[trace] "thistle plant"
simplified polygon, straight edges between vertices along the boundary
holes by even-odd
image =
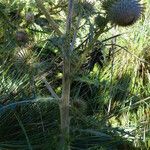
[[[106,43],[122,34],[106,37],[108,32],[113,27],[108,24],[110,21],[112,24],[125,27],[134,24],[141,16],[144,10],[144,5],[138,0],[103,0],[102,7],[105,11],[104,14],[98,1],[93,0],[82,0],[76,1],[74,0],[49,2],[40,0],[35,0],[33,12],[29,11],[25,14],[23,10],[25,20],[19,24],[15,24],[16,28],[12,30],[17,48],[14,48],[13,66],[12,70],[16,68],[15,73],[19,73],[18,81],[25,73],[26,80],[24,84],[29,85],[31,89],[25,89],[29,93],[34,95],[28,101],[34,98],[34,102],[28,109],[25,105],[21,107],[24,111],[18,109],[13,121],[18,121],[23,131],[30,149],[56,150],[97,149],[119,149],[120,142],[124,143],[124,137],[128,137],[128,140],[133,139],[132,135],[117,128],[111,127],[112,123],[109,124],[110,118],[117,116],[124,107],[118,103],[110,103],[111,107],[109,115],[105,112],[110,96],[110,86],[114,84],[109,82],[110,70],[109,63],[109,59],[116,56],[107,50],[107,46],[118,45]],[[22,133],[19,129],[18,137],[14,139],[14,134],[17,130],[17,125],[10,126],[16,129],[11,131],[13,138],[6,139],[4,135],[0,140],[0,148],[12,148],[14,143],[5,147],[4,140],[10,142],[15,140],[16,148],[19,142],[17,141]],[[122,80],[123,84],[118,84],[119,89],[119,85],[123,85],[128,90],[129,85],[125,86],[126,80],[117,74],[117,79],[112,78],[112,80]],[[122,89],[111,96],[116,100],[118,95],[124,97],[124,92]],[[41,98],[43,105],[37,103],[38,97],[45,97]],[[23,143],[21,149],[27,149],[26,143]],[[118,112],[113,111],[119,106],[121,107]],[[2,127],[5,128],[5,122],[1,121]],[[33,42],[33,47],[27,44]],[[31,41],[30,35],[35,36]],[[20,86],[18,91],[22,93]],[[26,20],[27,26],[23,25]],[[104,64],[108,59],[108,64]],[[23,101],[22,97],[17,96]],[[44,30],[45,27],[50,30]],[[116,50],[114,54],[119,53]],[[46,100],[51,103],[45,103]],[[36,111],[35,115],[31,115]],[[34,128],[34,132],[30,130]],[[1,128],[0,133],[3,132]],[[20,28],[22,30],[16,30]],[[25,129],[23,126],[25,123]],[[20,102],[18,107],[20,107]],[[3,109],[7,107],[2,107]]]

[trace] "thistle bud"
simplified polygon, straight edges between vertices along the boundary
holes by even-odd
[[[34,22],[34,14],[32,12],[28,12],[25,17],[26,21],[26,22],[30,24]]]
[[[107,19],[104,17],[100,15],[99,15],[95,18],[95,22],[96,26],[101,27],[99,28],[103,28],[106,27],[107,23]]]
[[[17,42],[26,43],[28,41],[28,37],[27,33],[23,30],[19,30],[21,31],[17,31],[15,36],[17,41]]]

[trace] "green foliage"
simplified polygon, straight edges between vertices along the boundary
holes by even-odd
[[[150,146],[150,106],[150,73],[150,68],[149,53],[150,47],[149,42],[150,28],[149,19],[150,13],[149,0],[144,0],[147,2],[145,16],[137,23],[133,26],[129,28],[112,27],[107,17],[108,10],[116,0],[107,0],[102,3],[97,1],[93,2],[83,1],[76,1],[74,5],[73,22],[70,36],[71,56],[71,78],[70,123],[70,137],[69,141],[71,150],[121,150],[148,149]],[[59,97],[62,90],[62,71],[63,61],[62,56],[64,52],[63,48],[66,35],[57,35],[58,29],[63,33],[65,32],[68,1],[52,0],[44,1],[44,4],[49,13],[51,18],[58,27],[52,25],[47,17],[39,8],[34,1],[9,1],[5,0],[0,2],[0,67],[0,149],[9,150],[24,150],[28,149],[33,150],[56,150],[61,149],[60,113],[58,101],[54,95],[50,93],[52,87]],[[23,33],[23,37],[17,36],[18,32]],[[42,78],[46,77],[46,83]]]

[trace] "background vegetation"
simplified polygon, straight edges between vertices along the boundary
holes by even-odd
[[[72,21],[73,25],[68,36],[72,41],[70,62],[71,64],[71,77],[70,108],[70,131],[69,144],[71,150],[135,150],[148,150],[150,147],[150,44],[150,0],[142,0],[146,7],[144,14],[138,22],[132,26],[126,27],[116,27],[105,21],[105,13],[101,6],[101,1],[88,1],[75,1]],[[59,104],[59,98],[62,92],[63,64],[64,60],[62,50],[66,36],[61,33],[65,33],[68,1],[62,0],[46,0],[40,5],[38,0],[34,1],[30,0],[4,0],[0,2],[0,150],[57,150],[62,149],[61,136],[61,122]]]

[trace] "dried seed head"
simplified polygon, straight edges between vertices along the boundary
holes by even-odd
[[[112,24],[115,24],[119,26],[128,26],[133,24],[140,18],[142,13],[143,13],[144,9],[143,4],[142,3],[141,5],[139,0],[108,0],[103,3],[103,7],[106,11],[108,19],[110,20]],[[107,4],[108,3],[110,4]]]
[[[27,71],[26,72],[30,70],[33,70],[34,66],[33,68],[34,64],[34,57],[33,53],[31,49],[27,47],[19,47],[16,51],[15,55],[14,56],[15,63],[16,67],[17,67],[23,70],[23,71]]]
[[[16,53],[15,56],[17,64],[25,65],[26,64],[30,64],[31,63],[30,58],[31,60],[31,54],[29,50],[25,48],[19,48]]]

